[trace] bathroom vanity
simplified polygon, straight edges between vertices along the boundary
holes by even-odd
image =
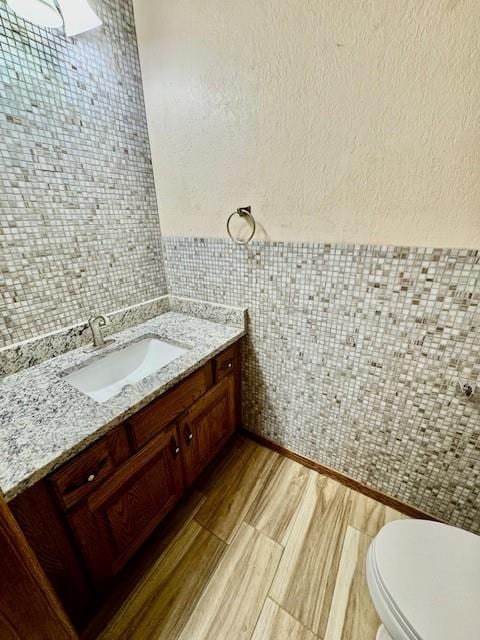
[[[114,577],[153,531],[229,439],[239,422],[240,369],[239,344],[235,343],[106,435],[10,502],[10,507],[67,610],[77,622],[88,607],[93,592],[106,590]]]
[[[90,415],[104,421],[111,408],[118,416],[118,407],[124,402],[129,405],[124,418],[94,429],[88,438],[76,443],[74,437],[76,424],[63,425],[70,438],[66,461],[58,465],[58,459],[13,487],[9,506],[71,618],[79,626],[84,622],[95,601],[109,590],[115,577],[225,445],[240,422],[240,340],[244,330],[225,328],[225,335],[212,335],[216,330],[213,323],[174,314],[160,316],[163,337],[172,338],[168,330],[169,316],[175,315],[177,333],[185,322],[206,332],[182,358],[158,372],[162,384],[150,378],[139,392],[147,401],[118,396],[101,405],[82,395],[62,378],[58,393],[85,401],[84,409],[77,416],[79,432],[81,420]],[[25,379],[36,374],[32,369],[19,375]],[[208,330],[212,331],[211,342],[206,345]],[[168,376],[175,376],[173,386]],[[150,393],[157,383],[159,389]],[[55,366],[46,362],[45,367]]]

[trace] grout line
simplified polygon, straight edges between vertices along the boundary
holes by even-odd
[[[245,518],[244,521],[247,525],[248,524],[254,528],[260,533],[274,542],[280,546],[284,549],[286,548],[292,534],[292,531],[302,504],[303,499],[303,495],[299,494],[297,505],[295,507],[287,527],[288,534],[284,542],[280,542],[268,535],[251,522],[248,522]],[[305,489],[308,481],[308,476],[305,481],[303,489]],[[272,469],[271,473],[278,473],[278,467],[275,471]]]
[[[378,534],[376,534],[373,536],[368,533],[359,527],[357,526],[355,526],[349,523],[347,523],[347,528],[351,528],[366,536],[371,540],[375,539],[373,538]]]
[[[335,582],[327,618],[326,617],[325,633],[327,634],[329,630],[329,625],[333,610],[333,606],[335,601],[335,596],[337,592],[337,588],[339,587],[339,579],[340,569],[342,564],[342,560],[346,549],[346,541],[347,535],[348,523],[347,523],[341,547]],[[353,574],[352,579],[349,584],[349,598],[354,578],[356,569],[356,565],[355,565]],[[345,625],[346,619],[346,615],[347,611],[345,609],[342,624],[342,637]],[[360,534],[363,534],[358,528],[352,527],[356,531]],[[348,606],[349,600],[348,598],[347,604]]]
[[[181,630],[177,634],[176,639],[181,638],[180,637],[193,616],[199,604],[207,589],[218,569],[220,565],[223,560],[228,549],[228,544],[217,536],[207,528],[202,525],[195,520],[195,521],[200,527],[202,529],[210,533],[221,542],[223,546],[222,551],[218,559],[207,580],[204,584],[202,589],[197,596],[193,607],[189,617],[186,620]]]
[[[304,628],[311,632],[314,636],[320,640],[322,640],[321,636],[290,612],[283,606],[273,597],[269,594],[267,597],[271,600],[285,613],[297,622]]]
[[[197,520],[195,515],[193,519],[199,526],[212,535],[225,545],[228,548],[233,540],[229,543],[229,542],[223,539],[217,534],[213,531],[207,526]],[[237,532],[238,534],[238,529],[237,530],[234,537],[235,539]]]
[[[267,534],[256,526],[251,523],[246,521],[247,520],[243,520],[243,524],[244,523],[251,527],[260,534],[282,548],[284,551],[287,543],[281,543],[276,540]]]
[[[251,632],[250,638],[252,638],[254,634],[259,621],[266,603],[266,601],[269,597],[270,591],[276,576],[285,551],[285,548],[281,545],[267,536],[244,520],[243,519],[243,523],[251,527],[261,535],[270,540],[276,544],[281,548],[281,553],[278,561],[277,566],[267,591],[263,602],[258,614],[257,619],[252,629],[252,634]]]
[[[321,639],[321,636],[315,631],[300,620],[283,606],[269,593],[270,599],[274,601],[279,607],[294,619],[305,628],[311,632],[315,637]],[[348,520],[349,520],[352,507],[352,501],[347,488],[341,500],[346,500],[348,504],[348,511],[345,517],[345,529],[344,533],[343,538],[340,542],[342,550],[345,540],[345,535],[348,525]],[[290,534],[287,540],[287,545],[290,540],[294,526],[294,524],[300,516],[302,504],[303,500],[300,500],[297,508],[294,520]],[[327,622],[328,624],[328,618],[330,615],[330,608],[328,612]],[[342,486],[341,483],[335,482],[336,485]],[[318,502],[319,498],[317,495],[316,501]],[[335,541],[335,547],[338,543],[338,541]],[[327,477],[327,481],[332,479]],[[336,581],[333,588],[335,590]],[[338,566],[337,568],[337,577],[338,575]],[[303,498],[305,500],[305,493]],[[279,567],[277,567],[277,573]],[[318,474],[321,476],[323,474]],[[315,479],[315,484],[317,481]],[[340,554],[341,557],[341,551]],[[333,600],[333,594],[332,597]]]
[[[211,573],[201,592],[198,597],[194,607],[181,632],[178,637],[179,637],[193,616],[201,599],[208,588],[210,583],[218,571],[219,567],[230,547],[231,546],[220,538],[205,526],[198,523],[200,527],[209,532],[221,542],[223,543],[224,547],[221,555],[218,560],[217,564]],[[275,572],[268,590],[256,621],[252,629],[252,633],[248,640],[252,637],[263,609],[274,579],[276,572]],[[237,530],[231,541],[233,543],[237,537],[240,529],[243,524],[256,530],[254,527],[242,520],[239,525]],[[277,566],[277,571],[283,554],[284,548],[273,540],[272,542],[280,547],[282,551]],[[261,532],[257,532],[270,540],[272,540]]]

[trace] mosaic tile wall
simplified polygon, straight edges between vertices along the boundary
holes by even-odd
[[[480,385],[480,251],[258,242],[244,249],[221,239],[163,238],[169,291],[176,295],[197,296],[221,303],[249,306],[249,339],[244,354],[244,423],[247,428],[319,462],[339,470],[368,485],[458,525],[480,533],[480,401],[468,401],[456,391],[458,374]]]
[[[131,0],[99,0],[94,3],[105,25],[101,29],[74,39],[65,37],[62,32],[39,28],[18,18],[6,8],[5,1],[0,0],[0,346],[12,343],[74,324],[97,312],[108,312],[162,295],[166,290],[161,253],[161,241]]]

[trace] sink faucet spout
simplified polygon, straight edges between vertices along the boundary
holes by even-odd
[[[88,323],[92,333],[93,338],[93,342],[94,348],[100,348],[113,341],[105,341],[102,330],[102,328],[109,322],[107,317],[103,315],[99,315],[89,319]]]

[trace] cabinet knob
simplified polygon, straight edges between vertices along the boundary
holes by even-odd
[[[172,435],[171,442],[171,448],[174,456],[177,457],[180,452],[180,448],[177,443],[176,439]]]
[[[184,433],[187,444],[188,445],[190,444],[193,439],[193,434],[190,426],[187,422],[185,425]]]
[[[88,482],[92,482],[95,478],[95,473],[94,475],[93,473],[89,475],[87,479]]]

